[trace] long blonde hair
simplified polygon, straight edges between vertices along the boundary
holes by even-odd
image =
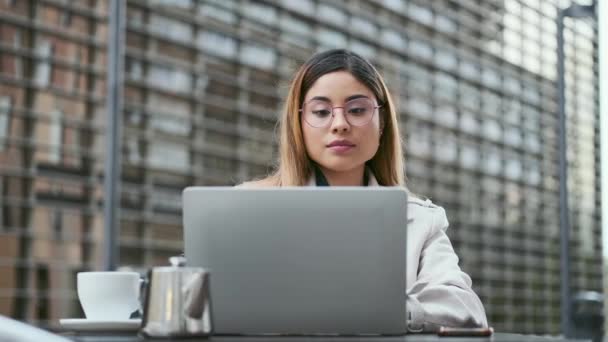
[[[307,153],[303,137],[299,110],[302,105],[305,95],[317,79],[326,74],[337,71],[347,71],[371,90],[381,106],[379,110],[380,122],[383,129],[378,150],[372,159],[366,163],[373,173],[380,185],[387,186],[406,186],[405,171],[401,137],[399,130],[397,115],[393,101],[384,81],[381,76],[371,63],[355,53],[342,49],[335,49],[316,54],[303,64],[296,73],[291,83],[279,124],[279,158],[276,170],[265,180],[276,186],[301,186],[306,184],[313,173],[314,165]]]

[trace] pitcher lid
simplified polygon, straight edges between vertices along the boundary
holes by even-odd
[[[184,267],[186,264],[186,258],[182,255],[178,256],[175,256],[169,257],[169,263],[174,267]]]

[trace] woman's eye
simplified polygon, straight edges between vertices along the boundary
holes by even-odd
[[[351,108],[349,111],[349,113],[359,115],[365,114],[366,110],[367,109],[362,107],[360,108]]]
[[[330,113],[330,111],[328,110],[316,110],[311,112],[317,116],[324,117],[329,115]]]

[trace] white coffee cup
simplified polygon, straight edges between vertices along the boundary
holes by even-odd
[[[77,274],[77,291],[79,300],[87,319],[98,320],[124,320],[129,319],[132,313],[140,308],[139,300],[140,278],[139,273],[133,272],[81,272]]]

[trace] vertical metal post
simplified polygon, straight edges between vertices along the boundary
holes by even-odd
[[[561,317],[561,322],[562,332],[565,337],[571,336],[570,325],[571,306],[570,299],[570,285],[569,244],[570,240],[569,227],[569,212],[567,192],[567,157],[566,134],[565,95],[565,65],[564,42],[564,11],[558,11],[557,26],[557,54],[558,98],[558,113],[559,127],[558,131],[559,163],[559,212],[560,218],[560,257]]]
[[[120,183],[121,167],[122,114],[123,72],[124,56],[125,0],[111,0],[108,19],[107,72],[107,91],[106,106],[107,110],[105,171],[104,182],[104,247],[103,266],[104,270],[115,270],[119,259],[119,250],[117,246],[119,231]]]
[[[557,68],[558,108],[559,130],[558,134],[559,144],[559,181],[560,241],[560,266],[561,271],[560,275],[561,297],[561,324],[563,335],[567,338],[572,336],[572,310],[570,280],[570,255],[569,251],[570,243],[570,213],[568,201],[567,150],[567,141],[565,101],[565,68],[564,37],[564,21],[565,17],[580,18],[588,17],[595,18],[595,8],[596,4],[595,1],[590,5],[584,5],[572,4],[568,8],[558,10],[557,25]]]

